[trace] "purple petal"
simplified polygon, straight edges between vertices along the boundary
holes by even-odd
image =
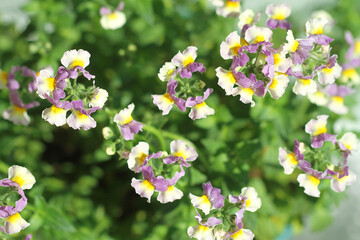
[[[110,9],[106,7],[101,7],[99,11],[100,15],[103,15],[101,16],[106,15],[107,15],[112,13]]]
[[[323,144],[324,141],[330,141],[335,145],[337,141],[336,136],[336,135],[325,133],[319,135],[318,136],[312,137],[312,141],[311,146],[314,148],[321,148]]]

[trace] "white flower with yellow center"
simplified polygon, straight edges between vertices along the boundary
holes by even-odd
[[[170,62],[166,62],[160,69],[158,75],[158,76],[161,81],[166,82],[170,80],[173,75],[174,71],[176,70],[176,66],[172,63]]]
[[[240,5],[240,1],[223,0],[225,1],[225,2],[222,6],[217,8],[216,11],[217,14],[224,17],[232,16],[236,16],[239,14],[241,9]]]
[[[149,154],[149,144],[145,142],[140,142],[134,147],[133,147],[131,151],[128,159],[127,162],[129,169],[135,172],[139,169],[139,167],[143,165],[145,159]]]
[[[102,108],[107,100],[108,98],[108,92],[105,90],[100,88],[96,88],[94,94],[91,99],[89,103],[89,106],[92,107],[97,107]]]
[[[282,165],[284,169],[284,173],[288,175],[292,173],[297,166],[298,164],[298,162],[296,158],[295,153],[287,151],[286,149],[280,147],[279,150],[279,160],[281,167]]]
[[[114,120],[115,122],[121,126],[125,125],[131,122],[133,119],[132,115],[131,115],[135,107],[134,103],[131,103],[128,107],[122,110],[117,114],[115,115]]]
[[[324,18],[315,18],[308,20],[305,25],[307,35],[318,35],[323,34],[325,25],[328,24],[328,20]]]
[[[205,118],[209,115],[214,115],[215,111],[215,110],[211,108],[204,102],[197,104],[191,108],[191,110],[189,114],[189,117],[194,120],[197,119]]]
[[[178,67],[183,66],[185,67],[194,62],[197,56],[197,48],[193,46],[189,46],[181,53],[180,51],[173,57],[171,61],[172,63],[173,64]]]
[[[255,189],[256,188],[250,187],[244,187],[243,189],[242,187],[241,194],[242,196],[247,198],[246,202],[245,203],[245,210],[252,212],[254,212],[260,208],[262,204],[261,200],[258,196],[258,194]]]
[[[351,185],[356,181],[357,177],[353,172],[349,171],[347,176],[344,176],[341,178],[338,177],[338,174],[333,176],[331,180],[331,189],[336,192],[341,192],[345,191],[346,187]]]
[[[109,29],[113,30],[116,29],[121,28],[126,22],[126,16],[123,12],[115,10],[114,12],[111,12],[107,14],[102,15],[100,21],[100,23],[104,29],[108,30]]]
[[[40,71],[38,76],[36,79],[37,94],[42,98],[45,99],[45,95],[51,96],[55,88],[56,82],[56,81],[53,75],[53,71],[52,71],[48,69],[44,69]]]
[[[299,183],[300,187],[304,187],[305,190],[304,191],[307,195],[315,197],[320,197],[320,192],[318,188],[318,186],[320,183],[320,179],[314,176],[306,174],[299,174],[297,178],[297,180]]]
[[[297,79],[295,84],[293,88],[293,92],[298,95],[301,95],[306,96],[306,95],[315,93],[317,91],[317,87],[316,82],[311,79]]]
[[[281,97],[284,94],[290,80],[289,79],[287,75],[282,73],[277,72],[276,71],[272,81],[272,82],[269,87],[269,92],[272,98],[277,99]]]
[[[79,129],[83,128],[85,130],[96,127],[96,121],[89,115],[85,114],[78,110],[73,109],[70,111],[72,111],[71,115],[67,118],[67,123],[71,128],[75,129]]]
[[[238,25],[239,29],[242,29],[246,24],[251,25],[253,22],[255,16],[255,12],[254,11],[250,9],[246,9],[240,13],[239,18]]]
[[[90,53],[85,50],[81,49],[77,50],[73,49],[74,50],[70,50],[66,51],[61,59],[61,64],[67,68],[69,69],[73,69],[74,67],[79,66],[84,68],[89,65],[90,61],[89,62],[90,57]]]
[[[8,170],[8,178],[14,182],[18,183],[21,189],[31,189],[33,185],[34,185],[36,181],[35,178],[30,171],[26,168],[21,166],[16,165],[12,165]]]
[[[254,93],[254,90],[250,88],[244,88],[240,86],[234,88],[232,94],[233,96],[240,95],[240,101],[246,104],[249,103],[251,103],[251,107],[253,107],[255,106],[255,102],[253,101],[252,97]]]
[[[212,209],[212,205],[209,199],[206,195],[202,195],[201,197],[196,196],[190,193],[189,195],[191,200],[191,202],[195,208],[198,208],[202,210],[206,215],[209,214],[211,209]]]
[[[339,64],[336,63],[332,68],[328,68],[326,67],[322,69],[318,72],[318,81],[322,84],[331,84],[335,82],[335,79],[341,76],[342,68]]]
[[[317,120],[313,119],[310,120],[305,126],[305,132],[311,135],[312,137],[317,136],[321,134],[323,134],[327,132],[327,128],[326,127],[328,115],[319,115],[318,117],[317,115]]]
[[[283,47],[283,51],[286,53],[294,53],[298,49],[299,43],[298,41],[294,39],[293,33],[292,30],[288,30],[287,32],[287,36],[286,37],[287,43],[285,43]]]
[[[200,225],[196,227],[193,226],[189,227],[187,231],[188,235],[192,238],[195,238],[199,240],[215,240],[213,233],[213,228],[208,227],[203,225]]]
[[[251,26],[253,27],[248,28],[246,32],[245,33],[245,40],[250,44],[254,44],[265,41],[268,42],[270,41],[272,36],[272,32],[271,29],[263,27]]]
[[[14,214],[5,218],[5,230],[7,234],[12,234],[20,232],[23,229],[29,226],[30,224],[23,219],[20,215],[19,213],[14,213]]]
[[[232,240],[253,240],[255,236],[252,232],[251,230],[247,229],[239,229],[238,231],[232,234],[231,234],[229,239]]]
[[[140,194],[139,195],[148,199],[147,201],[150,202],[151,197],[153,194],[155,190],[155,186],[149,181],[145,179],[146,180],[138,180],[134,178],[133,177],[131,184],[131,186],[135,188],[136,193]]]
[[[174,200],[181,199],[183,196],[183,192],[177,188],[172,185],[173,186],[168,186],[168,189],[165,191],[160,191],[159,196],[158,194],[157,200],[162,203],[164,203],[173,202]]]
[[[357,72],[355,68],[348,68],[343,70],[341,74],[341,81],[345,83],[349,83],[355,85],[359,85],[360,83],[360,76]]]
[[[220,67],[219,66],[216,70],[216,75],[218,78],[218,85],[225,90],[226,94],[227,95],[231,95],[234,89],[234,85],[236,84],[236,79],[234,75],[231,70],[226,70]]]
[[[48,122],[53,125],[55,125],[58,127],[63,125],[66,124],[66,114],[68,110],[61,108],[57,107],[54,105],[53,105],[49,108],[47,108],[43,110],[42,114],[42,118]]]
[[[338,141],[347,149],[341,149],[344,150],[354,151],[358,150],[359,141],[357,137],[354,133],[350,132],[346,133],[345,133],[341,139]]]
[[[336,113],[339,114],[346,114],[348,112],[348,108],[345,106],[344,102],[344,98],[340,96],[331,96],[328,101],[327,106],[331,111]]]
[[[0,69],[0,89],[4,89],[7,88],[7,74],[8,76],[7,72],[3,71]]]
[[[173,107],[174,101],[171,97],[169,93],[166,93],[162,95],[152,95],[153,101],[154,104],[162,111],[163,111],[162,115],[167,115]]]
[[[30,122],[30,118],[26,110],[26,108],[20,106],[14,105],[7,110],[5,110],[2,114],[3,118],[8,120],[16,124],[19,124],[27,126]]]
[[[236,32],[238,31],[233,31],[235,32],[231,32],[226,38],[225,41],[222,42],[220,46],[220,54],[223,59],[231,59],[238,54],[239,49],[242,47],[240,35]]]
[[[308,98],[310,101],[311,102],[319,106],[324,106],[328,103],[329,99],[327,95],[321,91],[317,90],[316,92],[312,94],[308,94]]]

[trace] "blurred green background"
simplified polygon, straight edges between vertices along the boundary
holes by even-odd
[[[237,97],[225,96],[224,92],[217,84],[215,70],[219,65],[226,69],[232,62],[220,59],[219,46],[229,33],[236,29],[237,21],[217,16],[214,9],[207,0],[126,0],[124,11],[128,20],[120,30],[104,30],[100,24],[99,8],[105,4],[116,7],[119,1],[109,0],[88,1],[82,0],[16,0],[0,2],[0,68],[8,72],[13,65],[25,65],[37,71],[49,65],[57,69],[64,51],[83,48],[92,54],[87,70],[96,76],[96,85],[107,90],[109,94],[106,110],[97,112],[94,116],[98,127],[89,131],[76,131],[67,127],[56,128],[41,119],[41,111],[50,104],[40,99],[41,106],[30,110],[31,124],[27,127],[15,125],[0,118],[0,178],[7,178],[7,168],[14,164],[25,166],[35,175],[37,182],[33,189],[27,192],[30,203],[21,215],[32,224],[18,235],[9,236],[0,233],[2,239],[23,239],[27,233],[33,233],[33,239],[105,239],[188,239],[186,228],[196,224],[195,213],[188,197],[190,192],[196,195],[201,193],[201,183],[209,180],[225,194],[239,194],[242,187],[255,186],[263,202],[262,208],[255,214],[245,214],[245,226],[253,231],[259,240],[276,239],[288,239],[301,232],[304,226],[304,217],[310,214],[309,225],[311,230],[322,230],[332,222],[332,211],[345,195],[332,192],[325,183],[321,185],[322,198],[316,199],[305,195],[296,180],[297,174],[286,176],[278,162],[278,149],[280,145],[292,149],[294,137],[309,144],[309,138],[304,132],[304,125],[318,114],[330,114],[329,128],[340,117],[326,109],[311,104],[306,97],[295,96],[289,88],[283,97],[275,101],[268,96],[257,100],[254,109],[242,104]],[[132,102],[136,105],[133,118],[155,129],[155,133],[148,130],[136,137],[135,144],[141,139],[151,144],[150,151],[169,151],[170,140],[184,138],[196,144],[199,157],[179,183],[179,187],[184,193],[183,199],[164,205],[154,200],[149,205],[145,199],[138,196],[130,185],[131,177],[137,177],[127,167],[125,159],[105,154],[105,148],[113,143],[102,138],[102,127],[109,126],[118,133],[117,127],[110,122],[109,113],[122,109]],[[152,102],[151,94],[164,94],[166,85],[158,79],[157,74],[161,66],[178,52],[191,45],[199,48],[197,61],[206,65],[207,73],[193,75],[215,89],[207,104],[216,110],[215,115],[202,120],[193,121],[178,110],[173,110],[165,118]],[[360,36],[359,2],[355,0],[335,1],[303,1],[292,4],[292,14],[289,19],[293,26],[294,36],[304,37],[305,23],[313,10],[326,9],[337,22],[329,36],[334,37],[333,52],[339,54],[341,61],[348,49],[343,37],[345,30],[349,30],[356,36]],[[0,113],[9,107],[8,91],[0,90]],[[249,7],[262,12],[269,2],[258,3],[246,0],[242,9]],[[284,40],[287,32],[275,30],[274,34],[280,37],[275,42]],[[353,111],[341,118],[356,119]],[[346,100],[349,105],[355,104],[356,98]],[[162,146],[161,141],[165,141],[167,147]],[[262,16],[263,23],[267,16]]]

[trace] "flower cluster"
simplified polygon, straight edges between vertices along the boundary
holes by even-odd
[[[223,59],[232,59],[230,70],[219,67],[215,70],[218,78],[218,85],[225,90],[225,94],[235,96],[240,94],[240,101],[246,104],[250,103],[252,107],[256,104],[252,96],[264,97],[268,92],[272,98],[277,99],[283,95],[291,79],[294,79],[293,92],[298,95],[308,96],[311,101],[319,105],[327,106],[331,110],[341,115],[348,111],[344,103],[344,97],[353,92],[347,86],[339,86],[334,83],[336,78],[341,76],[342,68],[337,62],[337,55],[331,55],[331,48],[329,43],[333,40],[324,34],[323,30],[327,23],[327,19],[316,18],[308,20],[305,25],[307,37],[303,39],[295,39],[290,28],[290,24],[286,19],[290,14],[290,8],[286,5],[276,5],[272,4],[267,7],[266,12],[269,18],[266,24],[270,28],[255,26],[259,18],[253,11],[247,10],[241,13],[239,24],[241,35],[236,31],[229,34],[220,46],[220,54]],[[271,39],[274,28],[282,28],[287,30],[286,40],[276,49]]]
[[[109,30],[107,29],[114,30],[120,28],[126,23],[126,17],[125,15],[122,11],[124,7],[124,2],[120,2],[116,9],[113,11],[109,8],[104,6],[100,8],[100,12],[99,10],[101,16],[100,23],[104,29]]]
[[[30,118],[27,112],[28,109],[38,106],[39,104],[36,100],[29,103],[23,103],[22,98],[27,99],[31,97],[36,88],[35,83],[37,75],[36,72],[26,67],[14,66],[8,73],[4,71],[0,70],[0,89],[9,89],[9,98],[11,103],[11,107],[2,113],[3,118],[8,120],[16,124],[27,125],[30,123]],[[19,76],[16,75],[19,71],[23,77],[29,77],[31,81],[27,83],[27,88],[22,87],[19,81],[17,80]]]
[[[340,192],[344,191],[346,187],[352,184],[356,179],[356,175],[349,170],[349,166],[347,166],[347,160],[352,151],[357,150],[359,142],[355,134],[350,132],[345,133],[339,140],[336,135],[327,133],[326,125],[328,116],[326,115],[319,115],[315,121],[315,119],[310,120],[305,127],[305,132],[311,135],[311,148],[304,145],[306,144],[294,140],[295,145],[293,153],[290,151],[281,147],[279,149],[279,163],[283,166],[285,174],[291,174],[296,168],[300,169],[303,173],[299,174],[297,179],[301,187],[304,187],[306,195],[307,194],[314,197],[320,197],[320,192],[318,187],[322,179],[331,179],[331,189],[336,192]],[[333,159],[327,155],[333,152],[335,152],[342,157],[342,160],[338,161],[335,166],[330,159]],[[332,143],[333,148],[331,149],[324,145],[325,140]]]
[[[172,59],[171,62],[166,62],[160,70],[158,76],[160,80],[167,83],[167,88],[166,93],[159,95],[152,95],[154,104],[163,112],[163,115],[167,115],[172,108],[174,104],[182,111],[185,112],[187,107],[191,108],[189,115],[192,120],[204,118],[215,113],[213,109],[208,106],[205,101],[214,90],[208,87],[203,93],[201,89],[206,85],[200,80],[195,80],[191,79],[194,72],[204,73],[206,70],[203,64],[195,62],[197,55],[197,47],[190,46],[182,52],[179,51]],[[180,85],[178,90],[176,91],[178,84]],[[200,92],[202,96],[198,96]]]
[[[229,195],[228,200],[221,194],[221,190],[213,187],[211,183],[209,182],[203,184],[204,195],[200,197],[190,194],[190,198],[193,205],[196,209],[200,209],[204,214],[200,214],[198,210],[196,210],[197,214],[196,218],[199,224],[198,226],[192,226],[188,228],[188,234],[191,238],[195,238],[201,240],[223,240],[227,239],[240,240],[250,240],[254,239],[254,235],[251,230],[244,228],[243,216],[245,211],[254,212],[261,207],[261,200],[253,187],[246,187],[241,190],[241,194],[238,196]]]
[[[149,154],[149,144],[145,142],[140,142],[132,148],[127,161],[129,169],[137,173],[142,172],[143,179],[141,180],[133,178],[131,184],[131,185],[140,196],[149,199],[146,201],[150,202],[151,197],[155,191],[159,192],[157,200],[162,203],[167,203],[182,198],[183,192],[174,186],[182,176],[186,175],[183,167],[188,167],[192,166],[188,163],[197,159],[198,155],[193,147],[188,146],[183,140],[175,140],[170,143],[171,152],[169,156],[166,152],[160,152]],[[160,161],[155,161],[155,159],[160,159]],[[176,168],[181,170],[176,172]],[[172,177],[166,177],[174,175]]]
[[[106,90],[96,87],[94,80],[92,86],[86,87],[77,81],[80,76],[84,76],[88,80],[94,79],[96,77],[84,69],[89,65],[90,53],[81,49],[79,50],[70,50],[64,53],[63,57],[61,59],[62,66],[59,67],[55,75],[51,69],[42,69],[36,79],[36,83],[37,93],[41,98],[46,99],[52,104],[52,106],[43,110],[42,117],[52,125],[61,126],[67,124],[74,129],[82,129],[87,130],[96,127],[96,122],[91,116],[95,111],[102,108],[107,100],[108,94]],[[72,112],[68,118],[67,115],[68,111]]]
[[[31,225],[21,217],[20,213],[26,206],[28,201],[25,195],[23,190],[30,189],[32,188],[36,181],[34,177],[29,170],[24,167],[15,165],[9,168],[8,173],[8,178],[0,180],[0,186],[9,188],[8,192],[3,195],[0,199],[0,218],[4,220],[4,226],[0,226],[0,231],[10,234],[18,233],[23,229]],[[3,200],[13,192],[17,192],[21,197],[20,199],[15,202],[15,206],[8,205],[7,201]],[[31,239],[31,235],[27,235],[26,239]]]

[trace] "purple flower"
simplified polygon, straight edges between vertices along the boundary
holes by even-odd
[[[171,98],[174,102],[177,107],[183,112],[185,112],[186,108],[186,101],[184,99],[178,98],[175,96],[176,92],[175,90],[177,86],[178,82],[176,80],[172,79],[171,78],[167,85],[167,92]]]
[[[306,27],[306,32],[309,39],[313,39],[315,44],[323,45],[327,46],[333,39],[329,37],[324,34],[323,33],[324,26],[329,22],[327,19],[323,18],[315,18],[308,20],[305,25]]]
[[[225,197],[221,195],[221,190],[212,186],[210,182],[208,182],[203,184],[204,196],[203,194],[200,198],[190,193],[190,198],[192,203],[195,208],[198,208],[202,210],[206,215],[209,214],[211,209],[218,209],[223,207],[224,205],[224,201]]]
[[[288,30],[286,39],[288,42],[284,45],[283,49],[285,53],[289,53],[292,58],[293,64],[301,64],[307,59],[309,55],[309,51],[313,48],[314,39],[308,38],[310,39],[295,40],[293,34],[291,30]]]
[[[205,102],[205,101],[213,91],[213,89],[209,88],[204,92],[204,96],[203,97],[199,96],[193,97],[189,97],[186,102],[186,107],[191,107],[191,110],[189,114],[189,117],[193,120],[204,118],[205,118],[209,115],[213,115],[215,113],[214,109],[210,108]]]
[[[118,113],[115,116],[113,120],[117,125],[122,135],[125,140],[132,140],[134,139],[134,135],[136,134],[140,131],[142,131],[142,127],[143,125],[139,122],[138,122],[133,119],[131,114],[134,109],[135,106],[132,102],[128,107],[122,110]]]
[[[33,82],[32,80],[28,85],[28,91],[31,93],[35,91],[36,89],[36,80],[37,76],[36,72],[24,66],[20,69],[22,70],[22,75],[27,77],[31,77],[33,78]]]
[[[187,162],[191,162],[197,159],[198,155],[194,148],[192,147],[187,146],[187,145],[184,141],[180,140],[175,140],[170,143],[171,153],[171,155],[162,161],[166,164],[172,164],[179,161],[180,163],[186,167],[190,167],[191,165]]]
[[[142,168],[143,180],[138,180],[134,178],[132,179],[131,186],[134,187],[136,193],[140,195],[140,196],[149,199],[147,200],[150,204],[151,195],[152,196],[155,190],[158,191],[167,191],[168,188],[165,179],[163,178],[158,177],[156,178],[153,172],[153,170],[151,166],[143,166]]]
[[[188,78],[188,79],[192,77],[192,73],[199,71],[199,72],[203,73],[207,70],[206,69],[202,64],[195,62],[194,62],[197,56],[197,48],[193,46],[189,46],[189,47],[185,49],[182,53],[180,51],[173,57],[171,61],[174,65],[178,67],[177,72],[179,72],[181,78]]]
[[[291,24],[286,20],[284,19],[286,18],[290,15],[291,11],[290,7],[288,5],[284,4],[277,5],[273,4],[269,4],[265,11],[269,18],[268,19],[266,23],[266,25],[270,28],[274,29],[279,27],[280,28],[289,30],[291,28]]]

